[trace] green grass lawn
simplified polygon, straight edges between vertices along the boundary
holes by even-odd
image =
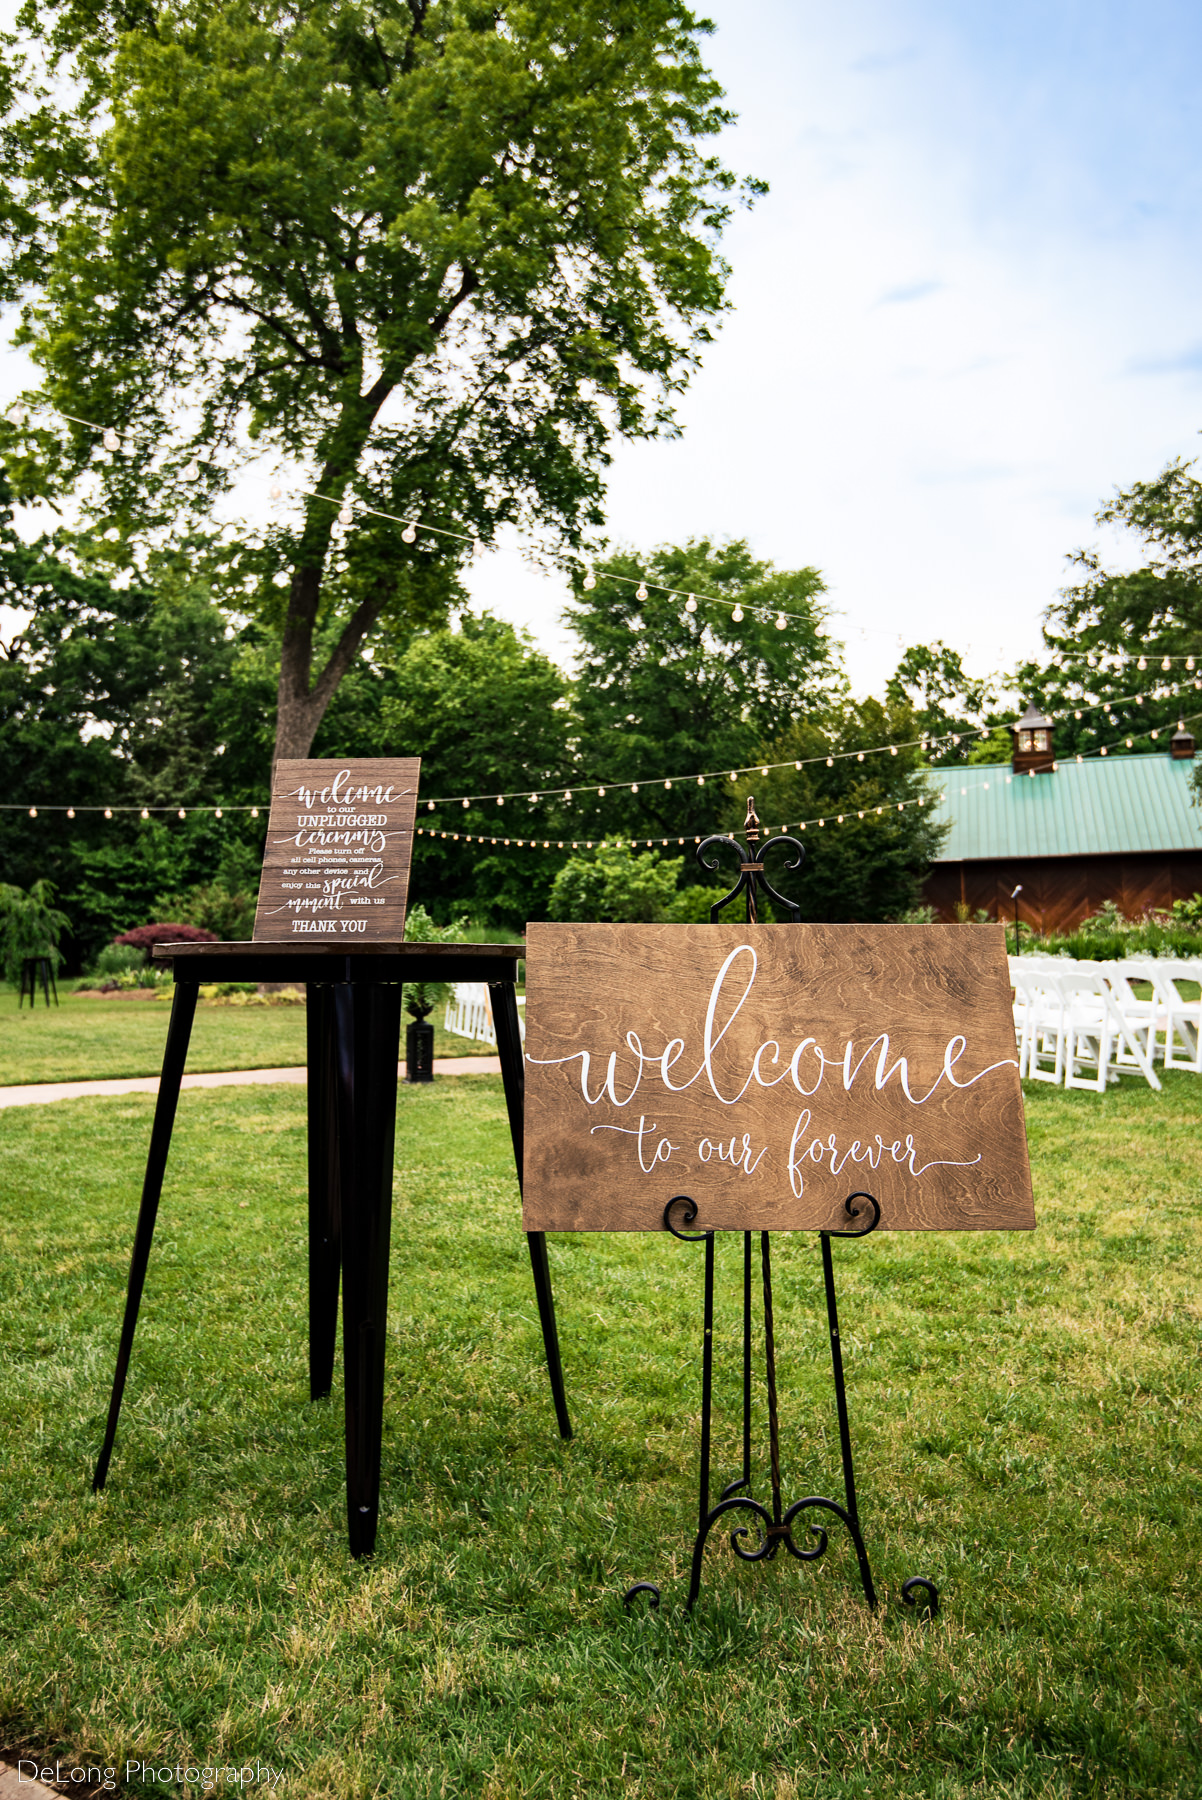
[[[741,1566],[715,1533],[696,1614],[681,1613],[694,1518],[702,1248],[661,1237],[555,1237],[551,1247],[575,1440],[555,1436],[497,1079],[449,1081],[400,1093],[381,1531],[376,1557],[355,1565],[345,1553],[341,1404],[306,1401],[303,1091],[278,1088],[185,1094],[108,1492],[88,1491],[107,1400],[151,1105],[148,1097],[70,1102],[0,1114],[6,1194],[0,1228],[4,1360],[0,1374],[0,1742],[110,1763],[273,1764],[288,1796],[677,1797],[930,1797],[1197,1796],[1202,1789],[1202,1481],[1199,1453],[1202,1084],[1171,1074],[1161,1096],[1133,1083],[1103,1096],[1040,1087],[1027,1096],[1039,1222],[1034,1234],[890,1235],[835,1246],[864,1531],[885,1604],[866,1613],[849,1544],[835,1532],[824,1563]],[[785,1496],[841,1492],[817,1242],[801,1235],[774,1240]],[[720,1238],[716,1474],[723,1483],[737,1468],[739,1238]],[[940,1582],[944,1610],[928,1625],[901,1612],[897,1590],[917,1570]],[[620,1591],[644,1576],[664,1585],[661,1615],[624,1617]]]
[[[0,1086],[159,1074],[170,1011],[169,999],[94,999],[63,995],[60,1007],[18,1008],[16,989],[0,988]],[[189,1048],[187,1069],[192,1072],[300,1066],[305,1062],[305,1010],[303,1006],[229,1006],[201,1001],[198,1005]],[[442,1007],[435,1017],[435,1055],[493,1054],[492,1047],[449,1035],[441,1028]]]

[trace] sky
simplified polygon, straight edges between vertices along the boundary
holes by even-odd
[[[726,237],[734,308],[682,407],[680,441],[618,448],[609,488],[612,538],[640,548],[702,534],[747,537],[755,552],[783,566],[821,569],[857,690],[879,691],[905,642],[944,640],[963,650],[974,674],[995,670],[1039,649],[1041,615],[1071,575],[1067,554],[1088,543],[1129,564],[1133,548],[1095,526],[1093,512],[1112,490],[1197,450],[1202,418],[1202,162],[1198,141],[1202,10],[1182,3],[1051,0],[843,0],[835,7],[812,0],[718,0],[707,56],[741,118],[722,146],[730,166],[768,179],[771,195],[735,220]],[[476,597],[552,642],[563,589],[511,558],[492,558],[474,580]]]
[[[963,651],[972,673],[993,672],[1038,649],[1041,615],[1071,575],[1067,554],[1094,543],[1115,563],[1136,560],[1132,547],[1097,527],[1092,514],[1113,489],[1198,451],[1202,416],[1202,164],[1198,144],[1202,10],[1177,0],[840,0],[719,0],[705,54],[740,117],[720,145],[729,166],[769,181],[769,196],[735,217],[725,237],[733,307],[680,408],[680,439],[616,447],[609,488],[609,538],[638,550],[695,536],[747,538],[754,552],[782,567],[817,566],[857,691],[880,691],[904,643],[942,639]],[[562,662],[564,585],[512,553],[486,556],[470,578],[474,601],[523,625]],[[0,394],[23,386],[22,362],[9,351]]]

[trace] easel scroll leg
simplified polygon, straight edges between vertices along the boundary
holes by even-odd
[[[336,1346],[341,1260],[341,1224],[338,1155],[334,990],[330,985],[307,985],[308,1140],[310,1391],[312,1401],[330,1395]]]
[[[489,983],[495,1030],[519,1185],[521,1190],[524,1166],[524,1074],[523,1055],[514,986],[511,982]],[[527,1236],[546,1361],[559,1432],[565,1440],[573,1435],[567,1406],[545,1233],[528,1231]]]
[[[113,1449],[157,1215],[198,992],[197,983],[176,981],[132,1255],[126,1302],[104,1441],[94,1475],[93,1490],[103,1490]]]
[[[865,1598],[870,1609],[875,1611],[876,1597],[869,1561],[859,1521],[839,1330],[833,1268],[829,1233],[821,1232],[821,1241],[824,1279],[838,1417],[848,1525],[856,1551]]]

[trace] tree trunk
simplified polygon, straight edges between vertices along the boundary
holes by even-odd
[[[282,643],[273,767],[281,759],[304,759],[310,755],[312,743],[334,693],[378,619],[385,597],[381,594],[362,601],[344,627],[334,649],[316,681],[311,683],[313,638],[321,584],[320,571],[304,567],[294,573]]]

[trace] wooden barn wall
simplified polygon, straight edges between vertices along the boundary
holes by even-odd
[[[943,920],[954,921],[958,904],[1012,922],[1015,903],[1010,897],[1016,884],[1024,889],[1017,899],[1021,921],[1043,933],[1071,930],[1106,901],[1114,901],[1126,916],[1133,919],[1150,908],[1165,909],[1175,900],[1202,892],[1202,852],[1170,853],[1000,861],[975,861],[935,864],[924,885],[923,896]]]

